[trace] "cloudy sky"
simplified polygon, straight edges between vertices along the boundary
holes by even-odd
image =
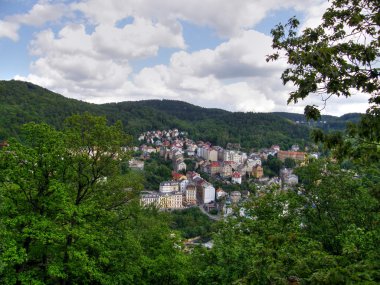
[[[0,80],[15,79],[29,81],[69,97],[95,103],[115,102],[148,99],[169,99],[180,100],[205,107],[221,108],[232,111],[257,112],[285,111],[302,113],[304,104],[321,104],[320,97],[316,96],[296,105],[286,105],[287,94],[292,90],[290,86],[283,86],[279,76],[286,66],[284,62],[267,63],[264,58],[271,53],[270,29],[294,15],[300,19],[304,27],[316,25],[328,4],[326,0],[127,0],[81,0],[65,1],[0,0]],[[341,115],[350,112],[364,112],[367,107],[367,97],[355,96],[350,99],[330,99],[323,114]]]

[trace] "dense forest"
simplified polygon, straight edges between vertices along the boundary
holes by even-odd
[[[184,102],[165,100],[150,100],[146,101],[114,103],[99,105],[91,104],[67,98],[30,83],[17,81],[0,81],[0,103],[2,107],[0,111],[0,140],[13,136],[18,136],[20,125],[29,122],[45,122],[61,130],[65,118],[73,115],[88,112],[92,114],[105,116],[111,124],[119,120],[123,123],[125,131],[135,137],[141,132],[149,130],[175,128],[188,132],[191,138],[209,141],[224,147],[228,142],[239,143],[245,148],[254,148],[270,146],[274,144],[279,144],[285,149],[295,143],[305,145],[309,140],[309,130],[307,126],[295,123],[295,119],[302,115],[282,113],[277,114],[271,113],[234,113],[218,109],[210,109],[198,107]],[[329,117],[330,126],[340,128],[346,124],[347,118]],[[359,115],[351,115],[350,121],[356,121]]]

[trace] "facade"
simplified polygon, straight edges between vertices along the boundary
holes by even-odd
[[[220,188],[216,190],[216,199],[220,199],[226,196],[228,194],[222,189]]]
[[[294,186],[294,185],[298,184],[298,176],[294,174],[291,174],[285,178],[283,182],[285,185]]]
[[[256,166],[252,168],[252,175],[253,177],[258,179],[262,177],[263,177],[264,173],[263,174],[263,169],[261,165],[256,165]]]
[[[183,198],[182,193],[178,192],[165,193],[161,193],[153,191],[148,191],[150,192],[145,192],[140,195],[140,205],[143,206],[154,206],[158,207],[162,209],[178,209],[183,208]]]
[[[202,179],[202,181],[198,181],[201,183],[198,183],[197,188],[197,197],[198,201],[202,204],[206,204],[215,201],[215,189],[211,184],[207,182]]]
[[[299,145],[295,144],[293,146],[292,144],[291,150],[297,152],[298,152],[300,148]]]
[[[231,180],[233,184],[234,183],[241,184],[242,180],[241,175],[239,172],[233,172]]]
[[[238,191],[232,191],[230,195],[230,199],[233,204],[235,204],[239,202],[242,196],[242,194]]]
[[[163,193],[175,192],[179,191],[179,183],[176,181],[164,181],[166,182],[161,182],[159,187],[159,191]]]
[[[189,180],[185,179],[184,179],[180,181],[179,184],[179,188],[180,192],[184,193],[188,184],[189,184]]]
[[[132,158],[129,162],[129,166],[131,169],[138,170],[144,170],[144,161],[133,159]]]
[[[215,161],[214,161],[210,163],[208,167],[209,171],[207,172],[211,175],[215,175],[219,173],[220,173],[221,167],[219,162]]]
[[[249,168],[248,167],[246,164],[240,164],[239,166],[238,164],[237,171],[238,172],[242,175],[241,176],[247,175],[246,174],[250,175],[251,174],[251,170],[253,169]]]
[[[186,171],[186,163],[184,161],[180,160],[181,161],[176,161],[175,164],[175,171],[179,172],[180,171]]]
[[[163,193],[160,195],[159,206],[164,209],[178,209],[183,208],[183,196],[181,192],[173,192],[171,193]]]
[[[248,158],[246,162],[247,166],[250,168],[252,168],[258,165],[260,165],[261,167],[262,163],[260,157],[250,157],[252,158]]]
[[[212,148],[211,147],[208,151],[208,159],[206,159],[213,162],[217,162],[218,160],[218,154],[217,150],[216,150]]]
[[[193,183],[189,183],[186,187],[185,194],[185,200],[188,205],[196,205],[197,202],[196,195],[197,192],[196,187]]]
[[[240,164],[244,163],[247,159],[247,154],[243,152],[230,150],[225,150],[223,153],[223,161],[232,161],[238,164]]]
[[[155,206],[159,207],[160,203],[160,196],[158,192],[151,191],[149,192],[145,192],[140,195],[140,205],[144,207],[149,206]]]
[[[225,163],[224,162],[222,167],[221,168],[221,172],[220,170],[221,177],[225,178],[229,178],[231,177],[233,172],[233,168],[232,168],[231,164]]]
[[[285,168],[280,170],[280,179],[281,177],[282,188],[284,188],[286,186],[293,186],[297,184],[298,184],[298,176],[294,174],[292,169],[289,169]]]
[[[282,160],[280,161],[285,161],[286,158],[291,158],[297,161],[305,161],[306,155],[306,153],[305,152],[289,151],[279,151],[277,154],[278,159]]]

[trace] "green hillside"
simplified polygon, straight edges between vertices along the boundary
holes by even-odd
[[[349,122],[357,123],[360,119],[362,114],[358,113],[351,113],[343,115],[339,117],[328,115],[322,115],[319,121],[315,121],[311,120],[307,121],[306,117],[302,114],[289,113],[283,112],[274,113],[282,117],[290,120],[299,124],[315,128],[320,128],[325,131],[344,130]]]
[[[13,81],[0,81],[0,140],[12,136],[17,136],[19,128],[22,124],[32,121],[39,122],[45,122],[57,128],[61,128],[64,120],[69,116],[85,112],[97,115],[104,115],[112,123],[118,120],[122,121],[126,131],[136,137],[142,131],[158,129],[177,128],[188,132],[191,137],[209,141],[224,146],[229,142],[241,143],[242,147],[248,148],[269,146],[273,144],[279,144],[285,148],[295,143],[303,145],[309,140],[309,127],[296,123],[294,118],[303,115],[283,113],[252,113],[230,112],[224,110],[203,108],[185,102],[169,100],[149,100],[134,102],[113,103],[98,105],[67,98],[31,83],[11,80]],[[331,119],[338,120],[340,119],[332,116]]]

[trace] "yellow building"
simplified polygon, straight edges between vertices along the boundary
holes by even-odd
[[[181,192],[174,192],[170,193],[161,194],[159,203],[161,209],[178,209],[183,208],[183,197]]]
[[[280,161],[285,161],[286,158],[291,158],[297,161],[305,161],[306,155],[306,153],[305,152],[289,151],[279,151],[277,154],[278,159],[282,160]]]
[[[263,177],[264,173],[263,175],[263,169],[261,165],[256,165],[256,166],[252,168],[252,176],[256,178],[260,178]]]
[[[186,187],[185,196],[186,194],[186,203],[189,205],[195,205],[197,201],[196,199],[196,195],[197,191],[196,190],[196,186],[193,184],[188,184]]]

